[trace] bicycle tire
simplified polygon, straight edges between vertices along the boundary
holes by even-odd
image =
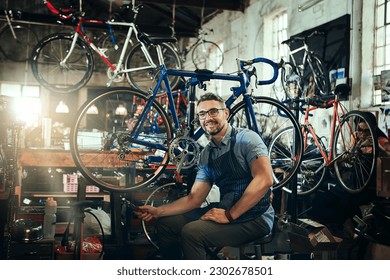
[[[139,122],[139,135],[133,137],[127,127],[127,119],[132,118],[136,122],[145,109],[149,98],[142,92],[125,88],[114,88],[92,99],[85,102],[79,110],[72,126],[70,137],[70,142],[72,157],[78,169],[90,183],[106,190],[116,192],[126,192],[145,187],[154,182],[164,171],[169,161],[168,145],[172,138],[172,131],[170,122],[162,106],[154,100],[148,112],[147,118],[153,115],[153,119],[158,117],[159,123],[150,123],[148,119],[143,122]],[[117,109],[122,106],[123,116]]]
[[[43,38],[37,45],[32,52],[31,65],[34,76],[40,84],[52,92],[61,93],[70,93],[78,90],[82,87],[87,84],[93,74],[94,64],[93,56],[89,47],[83,40],[77,40],[75,47],[65,66],[61,66],[60,63],[66,56],[72,43],[74,34],[68,33],[56,33]]]
[[[303,80],[304,86],[301,87],[309,90],[313,90],[312,94],[319,96],[324,96],[329,95],[330,91],[330,84],[328,74],[323,64],[320,59],[316,55],[312,54],[308,56],[308,62],[305,67],[306,71],[303,75]],[[305,95],[310,96],[310,92]],[[314,85],[312,84],[314,80]]]
[[[267,147],[273,171],[274,183],[273,188],[277,189],[287,184],[299,170],[300,165],[303,153],[303,144],[302,133],[299,125],[291,111],[285,106],[276,100],[268,97],[252,97],[251,101],[256,113],[256,121],[259,133]],[[252,121],[248,121],[248,117],[249,112],[245,101],[241,101],[231,109],[231,113],[228,119],[229,123],[234,127],[244,127],[254,130]],[[272,137],[276,132],[287,127],[293,127],[292,134],[289,139],[281,139],[279,144],[287,147],[291,152],[282,159],[276,149],[269,149]]]
[[[299,97],[302,93],[302,89],[300,86],[300,82],[299,73],[296,68],[293,64],[289,62],[285,62],[282,68],[281,69],[281,73],[280,77],[283,90],[285,94],[284,99],[280,100],[278,97],[278,100],[282,101],[294,98],[295,97]]]
[[[333,158],[336,159],[334,163],[334,167],[337,179],[345,191],[352,194],[360,193],[362,191],[370,184],[374,174],[376,163],[376,159],[378,151],[378,143],[376,133],[369,120],[364,113],[357,111],[351,111],[343,116],[335,133],[335,138],[333,148]],[[358,131],[358,123],[367,127],[367,131],[362,133]]]
[[[175,182],[170,182],[158,187],[152,191],[145,201],[144,205],[152,205],[157,207],[174,201],[181,197],[187,195],[187,184],[185,183],[179,184]],[[148,241],[158,250],[159,248],[157,241],[157,232],[154,221],[146,222],[143,220],[141,221],[144,234]]]
[[[127,72],[127,78],[130,85],[134,88],[148,93],[150,90],[155,88],[155,82],[160,78],[160,73],[159,62],[156,49],[154,46],[150,45],[146,47],[153,61],[157,66],[156,68]],[[142,46],[139,42],[130,51],[125,63],[127,71],[130,69],[149,66],[149,65],[142,50]],[[170,44],[162,43],[161,46],[164,59],[164,63],[167,69],[174,69],[178,70],[182,68],[182,64],[178,54]],[[169,83],[172,90],[176,88],[180,81],[180,76],[168,76]],[[162,83],[158,91],[158,96],[165,93],[167,91],[165,85]]]
[[[196,69],[206,69],[210,70],[214,72],[218,70],[222,66],[224,59],[223,52],[217,44],[211,41],[201,40],[193,48],[191,57],[194,65]],[[210,64],[212,61],[214,64],[212,67]],[[211,58],[211,54],[213,57]]]
[[[297,173],[297,195],[302,196],[308,195],[314,192],[321,184],[326,173],[325,163],[324,159],[320,153],[319,148],[315,144],[311,144],[305,148],[301,164]],[[283,146],[279,146],[280,141],[278,139],[287,133],[291,133],[293,128],[292,127],[288,127],[276,133],[271,141],[270,146],[270,150],[276,151],[282,155],[287,153],[288,155],[289,151]],[[285,185],[282,189],[288,193],[292,193],[292,189],[290,185]],[[310,140],[307,140],[307,137],[311,134],[304,133],[303,137],[305,143],[310,143]]]
[[[24,62],[30,59],[31,51],[36,45],[38,42],[38,38],[35,32],[31,29],[27,27],[19,25],[11,25],[14,31],[16,36],[16,40],[13,34],[10,26],[6,26],[8,27],[2,29],[0,33],[0,50],[4,55],[8,59],[15,62]]]

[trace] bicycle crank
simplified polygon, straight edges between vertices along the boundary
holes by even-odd
[[[124,73],[117,73],[109,67],[107,69],[107,77],[109,78],[110,82],[114,82],[116,83],[123,82],[125,77]],[[116,67],[118,65],[114,64],[112,64]],[[119,69],[118,71],[120,71]]]
[[[172,140],[168,150],[170,159],[172,163],[173,163],[177,166],[177,170],[180,172],[181,169],[188,169],[194,166],[197,162],[200,152],[199,147],[197,143],[194,139],[187,137],[178,137]]]

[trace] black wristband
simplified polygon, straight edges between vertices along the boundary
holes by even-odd
[[[229,222],[230,223],[234,221],[234,219],[232,217],[229,209],[226,209],[225,211],[225,215],[227,218]]]

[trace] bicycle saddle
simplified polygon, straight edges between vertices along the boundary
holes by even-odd
[[[166,42],[173,43],[177,41],[178,40],[174,37],[153,36],[152,36],[142,32],[141,32],[139,33],[138,34],[138,39],[144,43],[148,45],[152,45],[151,44],[155,45],[160,44]]]
[[[351,88],[348,84],[342,83],[343,84],[339,84],[335,87],[334,92],[335,95],[339,95],[340,97],[343,96],[347,96],[350,92]]]

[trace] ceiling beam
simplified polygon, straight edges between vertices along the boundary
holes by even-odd
[[[193,0],[137,0],[137,2],[147,3],[166,4],[172,5],[175,3],[176,6],[199,7],[205,7],[209,8],[226,10],[239,11],[244,11],[249,4],[249,0]]]

